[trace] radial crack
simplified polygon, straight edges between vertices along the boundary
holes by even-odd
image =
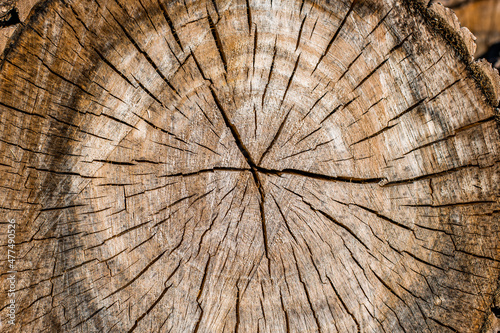
[[[287,120],[290,113],[293,108],[293,106],[292,106],[287,113],[273,139],[268,147],[259,160],[258,165],[260,165],[266,155],[271,149],[276,142]]]
[[[224,69],[227,74],[227,59],[225,54],[224,51],[221,39],[217,29],[210,15],[207,15],[208,20],[210,28],[211,31],[221,58],[224,68]]]
[[[249,152],[245,146],[237,129],[235,125],[231,123],[227,114],[215,92],[212,87],[209,87],[214,101],[222,116],[226,125],[230,130],[235,141],[237,146],[249,165],[255,183],[260,195],[259,203],[262,227],[265,252],[266,257],[268,260],[268,264],[269,272],[270,274],[270,262],[269,258],[267,230],[264,207],[265,195],[262,186],[260,178],[258,173],[259,169],[253,160]]]
[[[353,0],[353,1],[346,14],[333,36],[322,55],[321,56],[318,61],[313,71],[313,73],[314,73],[319,65],[322,61],[323,59],[329,51],[332,45],[338,36],[340,32],[354,8],[354,7],[358,0]]]

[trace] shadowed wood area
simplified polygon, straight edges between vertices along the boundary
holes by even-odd
[[[38,3],[27,20],[18,27],[0,62],[0,241],[2,253],[7,253],[7,223],[16,220],[16,324],[8,325],[7,291],[0,294],[0,316],[5,332],[493,332],[500,296],[496,296],[500,265],[499,241],[500,140],[497,119],[498,73],[484,62],[474,62],[472,36],[445,7],[420,1],[384,0],[324,1],[296,0],[82,0],[72,1],[50,0]],[[2,254],[2,284],[8,274],[7,255]]]

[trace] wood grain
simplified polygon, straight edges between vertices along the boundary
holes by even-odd
[[[18,281],[16,326],[5,326],[6,293],[0,294],[0,318],[8,332],[487,332],[491,329],[499,272],[499,183],[498,73],[472,59],[469,35],[445,9],[417,1],[382,0],[378,1],[212,0],[208,1],[118,0],[47,1],[38,4],[25,24],[19,28],[2,59],[0,87],[0,214],[2,223],[11,218],[19,222],[16,236]],[[6,228],[1,224],[0,243],[6,252]]]

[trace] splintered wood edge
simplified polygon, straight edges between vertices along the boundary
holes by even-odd
[[[498,115],[498,109],[500,101],[500,76],[498,70],[495,68],[486,59],[474,60],[474,54],[476,50],[475,36],[465,27],[461,27],[459,20],[454,11],[446,7],[440,3],[433,2],[432,0],[410,0],[402,2],[411,11],[420,14],[430,29],[436,32],[443,37],[446,42],[454,49],[459,59],[464,63],[469,74],[475,81],[479,90],[483,93],[489,104],[497,110],[496,114]],[[497,286],[495,294],[492,301],[491,308],[500,307],[500,276],[497,281]],[[486,317],[480,332],[487,332],[493,329],[492,315]],[[500,119],[498,117],[496,122],[500,123]]]
[[[409,0],[402,3],[411,11],[421,16],[430,29],[442,37],[455,51],[458,57],[465,65],[468,73],[475,81],[479,89],[484,95],[491,106],[498,107],[500,100],[500,76],[497,69],[493,68],[485,59],[475,60],[473,56],[476,48],[475,38],[471,32],[465,27],[461,27],[458,18],[452,10],[439,3],[436,3],[429,0]]]
[[[500,77],[498,71],[491,66],[487,61],[483,59],[478,61],[474,60],[473,55],[475,47],[474,38],[467,28],[460,28],[458,20],[453,12],[440,4],[432,4],[427,0],[404,0],[401,2],[415,13],[421,16],[429,27],[439,35],[455,50],[458,57],[466,66],[468,73],[475,81],[478,89],[482,92],[490,105],[497,108],[500,99]],[[25,24],[21,24],[15,31],[0,57],[0,70],[2,70],[3,65],[11,50],[15,48],[20,35],[34,22],[42,17],[48,5],[57,0],[42,0],[33,7]],[[499,294],[498,290],[494,302],[498,303]]]

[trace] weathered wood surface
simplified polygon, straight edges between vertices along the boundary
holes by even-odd
[[[3,55],[0,76],[0,200],[2,265],[6,265],[6,219],[16,219],[17,314],[14,327],[6,326],[6,293],[0,294],[2,330],[18,332],[493,332],[495,321],[492,311],[499,273],[499,174],[500,140],[497,119],[498,77],[487,64],[474,62],[470,35],[445,8],[416,1],[343,1],[215,0],[205,1],[108,0],[48,1],[36,5],[29,19],[15,32],[13,42]]]
[[[500,0],[475,0],[473,1],[440,1],[445,5],[449,6],[453,9],[463,26],[467,27],[472,31],[476,38],[476,44],[477,45],[476,56],[482,56],[489,48],[492,45],[500,42]]]

